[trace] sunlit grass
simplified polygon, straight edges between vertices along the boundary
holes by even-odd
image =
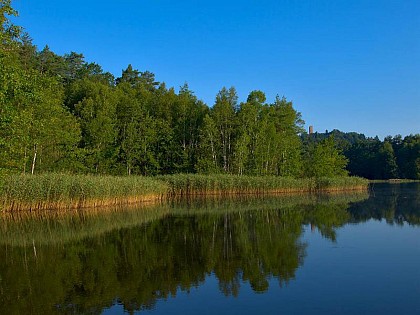
[[[281,193],[302,193],[324,191],[367,190],[368,180],[356,177],[322,178],[307,178],[299,179],[284,177],[267,176],[261,177],[225,175],[220,174],[216,175],[181,174],[152,177],[130,176],[123,177],[111,176],[76,175],[49,173],[37,175],[9,175],[3,176],[0,182],[0,208],[7,211],[54,209],[73,209],[135,203],[166,198],[181,197],[192,195],[266,194]]]
[[[57,209],[91,207],[120,204],[121,203],[132,203],[160,198],[165,195],[168,189],[165,183],[146,177],[125,177],[59,174],[49,173],[38,175],[10,175],[5,177],[3,183],[0,196],[3,209],[12,210],[16,210]]]
[[[352,190],[362,190],[367,188],[368,181],[358,177],[317,178],[305,178],[299,179],[287,177],[267,176],[239,176],[218,174],[214,175],[182,174],[160,176],[156,178],[167,183],[170,189],[169,194],[173,196],[179,196],[195,194],[226,194],[235,193],[239,194],[254,193],[258,194],[273,193],[314,192],[317,191]]]

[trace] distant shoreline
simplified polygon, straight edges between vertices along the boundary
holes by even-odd
[[[420,183],[420,180],[408,179],[389,179],[387,180],[369,180],[369,183],[397,183],[395,184],[402,183],[411,183],[415,182]]]

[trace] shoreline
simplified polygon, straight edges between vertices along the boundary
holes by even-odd
[[[197,196],[223,196],[244,195],[267,196],[272,195],[334,193],[368,190],[368,181],[364,179],[355,177],[321,178],[304,178],[300,179],[276,177],[221,175],[207,175],[187,174],[167,175],[155,177],[128,176],[124,177],[60,174],[51,173],[38,175],[11,175],[3,179],[0,189],[0,210],[6,212],[50,210],[66,210],[88,208],[97,208],[110,206],[162,202],[173,199],[186,198]]]

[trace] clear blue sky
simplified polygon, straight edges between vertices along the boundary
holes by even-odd
[[[242,102],[250,91],[258,89],[266,93],[268,101],[272,102],[277,94],[286,96],[302,114],[307,126],[314,125],[315,131],[333,130],[354,131],[382,138],[387,135],[420,133],[420,0],[319,0],[197,1],[149,0],[89,1],[13,0],[13,6],[21,13],[15,24],[23,26],[41,50],[47,43],[58,55],[73,51],[85,54],[86,61],[99,63],[105,70],[119,76],[129,63],[141,71],[148,70],[156,74],[156,79],[176,88],[187,82],[196,95],[210,106],[221,87],[235,86]]]

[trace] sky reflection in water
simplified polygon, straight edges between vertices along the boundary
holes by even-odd
[[[359,314],[363,313],[400,314],[420,314],[420,200],[418,183],[396,185],[376,185],[370,196],[291,197],[256,199],[203,200],[145,210],[111,211],[105,215],[80,213],[71,217],[3,219],[1,227],[0,296],[0,314],[42,313],[111,314],[129,313],[176,314],[254,314],[258,313],[271,314]]]

